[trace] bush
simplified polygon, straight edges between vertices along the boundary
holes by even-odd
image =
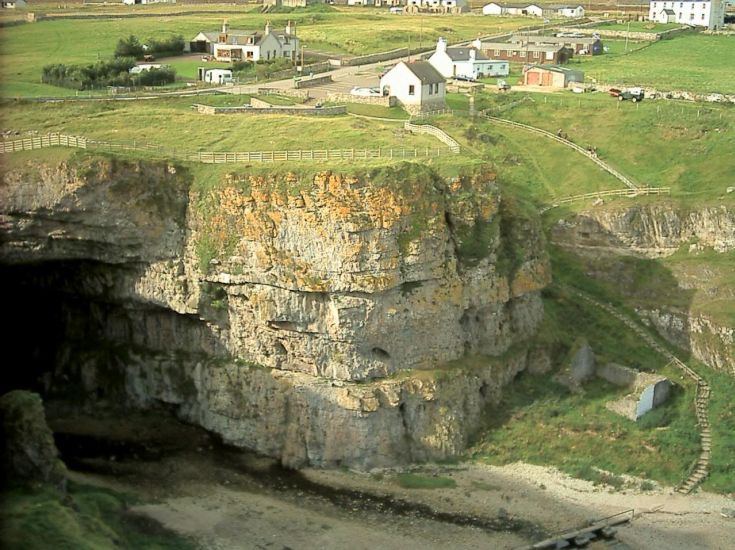
[[[160,40],[154,39],[149,39],[147,43],[148,48],[146,52],[160,55],[158,56],[169,55],[180,55],[183,53],[185,46],[185,38],[181,35],[177,35],[175,36]]]
[[[171,83],[175,81],[175,70],[170,67],[162,67],[160,68],[141,72],[136,78],[135,80],[139,85],[150,86],[157,86]]]
[[[145,49],[136,36],[131,35],[126,39],[120,39],[116,47],[114,54],[115,58],[126,57],[131,57],[135,59],[139,59],[143,57]]]
[[[131,57],[119,57],[105,61],[99,61],[93,64],[85,65],[71,65],[55,64],[42,67],[42,82],[53,85],[82,90],[101,88],[109,86],[160,85],[173,82],[175,78],[175,72],[172,68],[166,67],[143,72],[138,75],[129,74],[130,69],[135,66],[135,59]]]

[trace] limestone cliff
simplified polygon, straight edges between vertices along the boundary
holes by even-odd
[[[581,255],[585,260],[587,274],[606,281],[631,300],[640,315],[666,339],[713,368],[735,374],[735,337],[732,326],[732,314],[735,295],[732,279],[735,244],[735,205],[731,199],[719,205],[689,205],[685,207],[672,201],[645,205],[623,206],[604,206],[587,210],[559,221],[552,230],[552,241]],[[649,260],[636,262],[635,258]]]
[[[86,398],[121,400],[148,408],[159,402],[175,405],[180,416],[221,434],[224,440],[279,457],[286,463],[367,467],[451,456],[462,450],[470,433],[479,425],[485,404],[497,401],[501,387],[529,365],[542,369],[548,360],[529,344],[544,314],[538,292],[550,279],[539,223],[502,198],[490,171],[445,178],[426,167],[408,164],[347,175],[323,172],[314,175],[233,173],[209,188],[196,183],[184,167],[155,163],[79,157],[66,164],[6,170],[0,190],[2,233],[0,259],[11,266],[12,282],[21,289],[40,288],[58,308],[62,326],[52,372],[44,376],[51,392],[64,380],[74,380]]]
[[[679,205],[662,203],[619,207],[603,207],[587,211],[571,219],[563,220],[554,229],[552,238],[556,241],[579,248],[590,247],[607,250],[614,253],[633,253],[648,257],[660,257],[672,254],[685,244],[693,244],[723,252],[735,249],[735,205],[731,199],[728,204],[690,208],[684,208]]]

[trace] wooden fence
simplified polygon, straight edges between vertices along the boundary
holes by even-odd
[[[1,142],[0,153],[8,153],[57,146],[78,148],[112,152],[136,152],[159,158],[166,158],[205,163],[235,163],[258,162],[300,161],[345,160],[389,159],[432,158],[456,153],[454,148],[446,146],[442,147],[362,148],[338,149],[223,152],[193,151],[137,142],[129,143],[117,143],[59,134],[48,135]]]
[[[7,153],[26,150],[30,150],[56,146],[72,147],[86,149],[87,147],[87,139],[82,137],[71,136],[56,134],[50,134],[44,136],[24,138],[10,141],[3,141],[0,145],[0,153]]]
[[[459,154],[461,150],[460,144],[449,135],[437,127],[426,124],[414,124],[408,121],[404,122],[404,128],[409,131],[415,133],[428,134],[435,137],[448,146],[452,153]]]

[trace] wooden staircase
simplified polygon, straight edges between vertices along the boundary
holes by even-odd
[[[712,442],[710,425],[708,416],[709,402],[711,391],[709,384],[698,374],[661,345],[642,327],[632,319],[609,304],[597,300],[588,294],[575,288],[564,286],[562,288],[609,314],[625,324],[645,343],[669,361],[668,365],[676,367],[696,383],[695,410],[700,436],[701,452],[686,478],[675,490],[680,493],[688,494],[702,482],[709,475]]]

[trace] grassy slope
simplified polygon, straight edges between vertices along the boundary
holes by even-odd
[[[63,500],[56,491],[47,488],[15,489],[3,492],[0,510],[0,539],[4,548],[15,548],[27,550],[40,550],[48,548],[78,550],[109,548],[138,549],[194,549],[195,543],[177,536],[154,523],[130,514],[127,509],[130,498],[113,491],[70,483],[67,499]]]
[[[610,54],[584,58],[578,55],[570,66],[584,70],[586,78],[616,84],[653,86],[664,91],[671,90],[687,90],[705,93],[735,93],[735,42],[729,36],[709,36],[697,34],[686,34],[653,43],[648,47],[625,54],[617,45]]]
[[[59,132],[118,142],[143,142],[160,144],[165,147],[192,150],[237,151],[298,149],[403,147],[410,148],[437,147],[443,145],[432,136],[409,134],[402,130],[399,121],[391,122],[362,119],[347,116],[327,117],[301,117],[282,115],[200,115],[191,110],[191,98],[134,102],[43,104],[34,105],[8,104],[3,108],[2,125],[15,130],[32,130],[40,133]],[[202,103],[208,103],[209,98],[199,98]],[[238,100],[226,100],[236,104]]]
[[[657,186],[670,186],[677,195],[706,199],[722,196],[735,168],[735,156],[724,153],[735,149],[735,112],[725,106],[709,105],[705,106],[680,102],[663,102],[645,101],[639,104],[617,101],[602,93],[579,96],[566,93],[549,95],[535,94],[533,100],[503,112],[500,116],[539,127],[554,132],[560,127],[579,145],[595,145],[601,158],[611,161],[614,166],[644,185]]]

